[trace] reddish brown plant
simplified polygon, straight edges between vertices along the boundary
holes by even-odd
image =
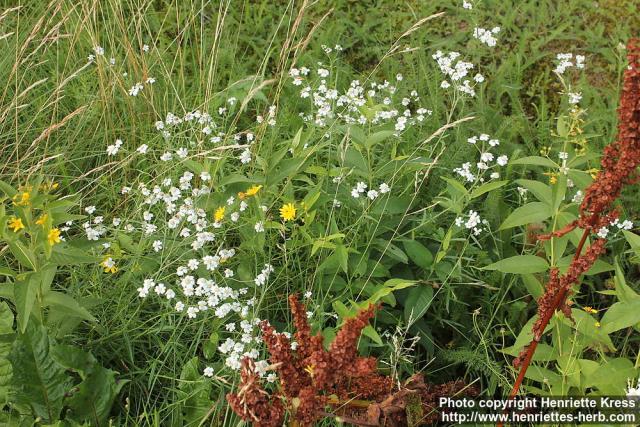
[[[292,347],[292,342],[284,334],[278,333],[267,321],[261,324],[263,339],[269,351],[271,366],[278,373],[280,388],[270,396],[259,384],[259,375],[255,372],[253,362],[244,359],[238,392],[226,395],[232,409],[244,419],[258,426],[272,426],[274,422],[282,422],[285,410],[299,426],[310,426],[321,417],[340,417],[343,421],[362,426],[406,425],[406,409],[410,402],[416,402],[419,407],[427,410],[423,419],[417,420],[416,425],[422,424],[434,419],[436,395],[441,391],[451,391],[460,392],[465,386],[463,382],[448,383],[441,386],[426,385],[422,376],[418,374],[394,392],[394,383],[391,378],[377,373],[377,360],[372,357],[362,357],[358,355],[357,346],[361,333],[373,317],[377,306],[371,305],[358,313],[355,317],[346,319],[328,350],[324,349],[322,335],[313,336],[307,320],[305,307],[293,294],[289,300],[296,332],[294,336],[296,345]],[[469,388],[468,392],[473,393],[475,389]]]

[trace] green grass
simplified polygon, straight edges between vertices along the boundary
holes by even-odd
[[[541,148],[555,144],[556,117],[562,113],[561,88],[552,72],[556,53],[571,52],[587,55],[587,69],[579,84],[588,115],[584,128],[592,152],[597,152],[615,136],[615,114],[626,53],[620,47],[640,26],[637,1],[482,1],[470,12],[449,1],[354,1],[317,2],[120,0],[37,2],[4,1],[0,24],[0,76],[6,84],[0,95],[0,136],[2,144],[0,179],[20,184],[39,172],[60,182],[65,193],[81,195],[83,207],[93,205],[127,219],[142,212],[140,205],[124,202],[119,192],[122,185],[134,186],[157,173],[178,174],[159,162],[108,157],[104,149],[118,137],[130,153],[144,142],[160,155],[167,144],[153,126],[170,111],[180,114],[196,109],[215,111],[229,97],[260,88],[244,114],[230,117],[224,126],[235,122],[239,131],[254,125],[256,114],[265,114],[271,102],[279,107],[278,125],[260,135],[260,154],[267,164],[272,154],[286,147],[303,123],[297,113],[305,107],[286,77],[291,65],[314,67],[317,61],[334,65],[336,83],[343,88],[356,78],[364,82],[392,80],[401,72],[407,88],[419,90],[423,104],[434,114],[419,130],[409,130],[401,141],[374,149],[368,160],[378,168],[388,165],[391,146],[400,154],[422,156],[424,164],[409,173],[396,170],[386,175],[420,213],[394,222],[374,213],[363,214],[355,206],[348,214],[319,211],[322,227],[314,230],[319,235],[345,233],[344,241],[368,251],[375,235],[423,239],[435,254],[453,218],[429,208],[446,185],[437,178],[470,158],[471,148],[463,142],[471,135],[486,133],[500,139],[505,154],[536,155]],[[189,320],[154,304],[140,302],[135,293],[146,267],[130,262],[131,270],[107,276],[98,267],[66,271],[55,284],[90,307],[98,322],[84,325],[61,338],[91,351],[101,363],[128,380],[113,409],[114,423],[124,425],[178,425],[179,404],[198,391],[199,378],[180,379],[181,370],[195,356],[203,357],[202,344],[219,325],[207,318]],[[450,271],[439,271],[429,279],[438,282],[437,298],[422,320],[421,341],[412,364],[402,365],[403,372],[426,369],[430,381],[440,382],[464,376],[489,395],[512,382],[509,359],[502,353],[501,333],[517,335],[535,306],[517,279],[500,281],[499,274],[486,274],[473,266],[516,253],[499,235],[493,243],[477,248],[460,238],[451,243],[461,254],[448,256]],[[290,250],[275,231],[264,245],[264,258],[281,267],[267,291],[260,295],[259,313],[283,330],[289,320],[284,298],[291,293],[314,289],[318,318],[332,326],[332,301],[358,297],[361,277],[349,276],[345,289],[334,289],[339,273],[328,279],[316,272],[324,258],[304,255],[301,235]],[[454,104],[439,87],[441,76],[431,56],[437,50],[462,52],[488,78],[475,99]],[[232,375],[222,373],[210,383],[210,413],[203,425],[237,425],[223,397],[235,380]],[[297,180],[270,190],[269,206],[274,212],[284,200],[301,200],[321,178],[309,175],[308,182]],[[311,156],[312,164],[322,165],[339,156],[342,137],[334,131],[327,144]],[[498,46],[489,49],[468,35],[474,26],[501,27]],[[469,116],[475,119],[458,124],[427,146],[419,143],[446,123]],[[135,98],[126,94],[130,86],[151,76],[158,81]],[[258,272],[264,261],[243,246],[239,250]],[[323,53],[321,45],[343,45],[344,51],[333,60]],[[86,65],[95,44],[106,49],[98,64]],[[218,170],[221,177],[234,171],[225,151]],[[496,208],[485,211],[489,221],[498,225],[505,215]],[[444,13],[402,36],[416,21],[439,12]],[[368,350],[386,359],[392,348],[375,346]],[[247,174],[264,174],[259,162],[247,169]],[[313,144],[321,144],[321,134],[307,135]],[[241,188],[230,184],[223,190],[232,195]],[[505,204],[504,196],[497,196],[489,204]],[[180,143],[189,144],[190,135],[178,136]],[[638,205],[627,203],[628,211],[638,213]],[[416,177],[417,171],[428,172],[426,179]],[[181,257],[178,246],[168,256]],[[392,267],[391,276],[406,274]],[[508,177],[518,178],[519,171],[511,170]],[[112,67],[106,61],[112,56],[117,60]],[[630,342],[619,351],[629,352]]]

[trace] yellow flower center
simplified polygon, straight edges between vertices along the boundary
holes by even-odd
[[[16,233],[20,230],[25,228],[25,227],[21,219],[16,217],[12,217],[14,218],[11,218],[9,224],[9,228],[12,228],[14,233],[15,231]]]

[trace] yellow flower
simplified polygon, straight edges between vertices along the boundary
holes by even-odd
[[[117,272],[118,270],[112,257],[108,256],[99,264],[104,268],[104,272],[113,274]]]
[[[601,323],[597,321],[595,323],[595,327],[598,328],[602,327],[601,326]]]
[[[557,182],[558,173],[552,172],[546,172],[542,174],[549,176],[549,180],[550,184],[556,184]]]
[[[245,192],[246,196],[253,196],[257,194],[262,187],[262,185],[254,185]]]
[[[41,215],[39,219],[34,222],[38,225],[44,225],[48,217],[49,216],[45,213],[46,214]]]
[[[24,192],[16,194],[13,198],[14,204],[16,205],[23,206],[29,204],[30,199],[31,195],[28,191],[24,191]]]
[[[280,211],[280,217],[285,221],[287,221],[294,220],[296,216],[296,209],[294,205],[295,204],[289,203],[282,206],[279,211]]]
[[[226,207],[222,206],[222,207],[217,208],[214,214],[214,218],[216,222],[219,222],[223,220],[225,213]]]
[[[25,228],[25,227],[21,219],[16,217],[12,217],[10,220],[9,224],[9,228],[12,228],[15,233],[16,231],[16,233],[20,230]]]
[[[54,228],[49,231],[47,239],[50,246],[54,246],[53,245],[61,242],[60,231],[58,228]]]
[[[240,200],[244,200],[247,197],[255,196],[260,190],[262,187],[262,185],[255,185],[251,187],[245,192],[240,192],[239,191],[238,196]]]
[[[309,365],[305,367],[304,369],[313,379],[314,373],[314,367],[313,365]]]
[[[583,308],[584,311],[591,314],[597,314],[598,311],[589,306],[587,306]]]
[[[592,179],[596,179],[598,175],[599,171],[597,168],[593,168],[586,171],[591,175]]]

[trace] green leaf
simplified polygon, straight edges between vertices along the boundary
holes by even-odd
[[[186,363],[181,371],[178,388],[178,401],[180,401],[181,411],[183,418],[183,422],[179,425],[197,425],[206,415],[214,403],[210,400],[209,395],[211,391],[211,381],[203,377],[198,366],[198,356],[191,359]]]
[[[15,277],[15,272],[11,269],[7,267],[0,267],[0,276]]]
[[[550,207],[544,203],[540,202],[532,202],[515,209],[505,220],[500,227],[499,230],[503,230],[527,224],[540,222],[549,218],[552,214]]]
[[[51,309],[62,312],[68,315],[77,317],[94,322],[97,321],[92,315],[73,298],[65,293],[54,291],[48,291],[43,297],[43,305],[51,307]]]
[[[636,299],[628,302],[618,302],[612,305],[606,312],[602,318],[601,323],[603,332],[610,333],[629,327],[637,325],[640,321],[640,299]]]
[[[373,340],[376,344],[380,345],[384,344],[381,338],[377,332],[371,325],[368,325],[363,329],[362,334]]]
[[[496,270],[504,273],[523,274],[527,274],[545,272],[549,267],[548,261],[540,257],[532,255],[519,255],[504,259],[484,267],[487,270]]]
[[[86,249],[75,247],[63,242],[54,246],[52,250],[52,254],[50,260],[51,262],[61,266],[74,265],[78,265],[97,262],[97,258],[89,254]]]
[[[632,250],[634,251],[635,255],[640,257],[640,237],[636,234],[626,230],[623,230],[623,233]]]
[[[15,391],[14,397],[16,402],[31,408],[35,417],[40,417],[46,422],[53,422],[57,420],[62,409],[64,396],[71,386],[70,378],[65,374],[64,368],[51,357],[50,351],[55,342],[49,338],[45,327],[34,322],[30,322],[25,332],[18,335],[14,344],[9,358],[12,364],[13,372],[13,387]]]
[[[422,317],[427,311],[433,300],[434,289],[428,285],[415,286],[410,290],[405,301],[404,310],[404,317],[407,322],[409,322],[411,318],[411,323]]]
[[[69,406],[69,411],[66,416],[81,422],[89,422],[91,426],[108,426],[108,418],[115,399],[122,387],[127,382],[123,381],[116,382],[116,372],[105,368],[97,364],[88,374],[86,378],[77,387],[77,391],[69,398],[65,400],[65,406]]]
[[[402,289],[413,286],[417,283],[416,281],[396,278],[392,279],[389,279],[376,290],[367,301],[371,303],[375,303],[387,295],[394,291]]]
[[[18,323],[20,332],[24,333],[26,329],[36,298],[37,292],[41,279],[41,273],[35,272],[27,275],[25,279],[17,281],[14,285],[14,299],[16,307]]]
[[[432,268],[434,258],[430,251],[423,245],[419,242],[414,240],[408,240],[403,242],[403,245],[408,256],[411,260],[415,264],[425,270],[428,270]]]
[[[517,179],[516,183],[530,191],[539,201],[544,203],[549,206],[553,205],[552,204],[552,190],[548,185],[538,181],[522,179]]]
[[[335,251],[337,257],[341,268],[345,274],[348,272],[348,254],[347,249],[344,245],[340,244],[336,246]]]
[[[542,166],[552,168],[557,168],[560,166],[553,161],[547,158],[538,156],[529,156],[509,161],[511,165],[531,165]]]
[[[3,406],[7,403],[11,386],[12,374],[12,367],[8,358],[12,347],[12,341],[6,340],[0,340],[0,406]],[[0,336],[3,338],[14,334],[13,328],[14,316],[10,308],[6,302],[0,302]]]
[[[398,247],[392,243],[387,241],[379,238],[374,240],[372,246],[385,255],[402,263],[407,264],[408,262],[408,258],[406,254]]]
[[[486,193],[502,187],[508,183],[507,179],[500,181],[491,181],[483,184],[473,190],[470,195],[470,199],[476,198]]]
[[[36,270],[36,258],[34,253],[30,250],[20,241],[16,240],[17,241],[9,241],[7,242],[11,252],[15,257],[23,266],[32,270]]]
[[[372,134],[367,137],[364,143],[365,149],[369,150],[377,144],[394,135],[396,131],[390,130],[383,130]]]

